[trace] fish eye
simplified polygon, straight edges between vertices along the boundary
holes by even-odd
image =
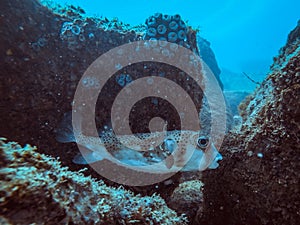
[[[204,149],[208,146],[209,142],[209,139],[208,138],[204,136],[200,136],[197,140],[197,145],[200,149]]]

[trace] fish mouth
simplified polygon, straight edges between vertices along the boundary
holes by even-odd
[[[221,154],[219,152],[213,161],[208,168],[211,169],[215,169],[219,167],[219,165],[218,161],[221,161],[223,158]]]

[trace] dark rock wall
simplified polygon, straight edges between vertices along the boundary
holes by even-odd
[[[206,63],[213,73],[218,81],[221,88],[222,89],[223,89],[223,85],[220,79],[220,77],[221,71],[217,63],[217,61],[214,53],[210,46],[210,42],[203,38],[198,35],[197,38],[198,47],[200,52],[200,55],[204,62]]]
[[[240,130],[228,134],[222,147],[222,152],[224,159],[218,170],[205,172],[204,177],[205,188],[204,192],[205,202],[203,217],[200,215],[196,218],[197,224],[208,224],[215,225],[222,224],[235,225],[264,224],[268,225],[277,224],[296,225],[300,220],[300,195],[299,191],[300,169],[300,83],[300,47],[299,34],[293,33],[299,29],[299,25],[290,35],[287,45],[281,49],[280,54],[275,60],[270,73],[259,88],[240,105],[240,112],[243,118],[243,123]]]
[[[68,12],[64,15],[54,14],[45,7],[41,6],[38,1],[5,0],[1,2],[0,51],[0,88],[1,123],[0,130],[1,135],[18,141],[23,144],[28,143],[33,143],[49,154],[61,157],[62,161],[68,164],[77,150],[70,145],[64,146],[56,142],[54,132],[62,118],[64,113],[71,110],[71,104],[77,83],[88,66],[98,57],[110,49],[137,39],[137,33],[125,30],[121,34],[120,30],[105,30],[102,21],[85,18],[74,8],[64,9]],[[80,28],[80,33],[76,34],[76,30],[68,36],[68,40],[64,39],[62,30],[65,22],[74,24],[74,29]]]
[[[31,143],[39,147],[39,151],[60,158],[63,164],[68,166],[74,171],[83,167],[72,163],[72,158],[79,152],[75,143],[62,144],[57,142],[55,138],[55,132],[66,112],[70,112],[76,86],[83,74],[90,64],[102,54],[117,46],[142,39],[145,26],[140,26],[133,28],[116,20],[109,21],[105,18],[100,19],[94,18],[86,18],[82,9],[71,6],[62,8],[55,5],[54,12],[41,5],[38,0],[1,0],[0,25],[0,111],[1,120],[0,134],[8,139],[17,141],[21,144]],[[176,69],[169,66],[146,62],[146,63],[124,68],[110,80],[103,90],[103,95],[98,99],[97,106],[96,121],[99,128],[109,123],[110,108],[116,95],[129,80],[140,77],[141,71],[146,75],[162,75],[174,81],[186,88],[200,110],[202,102],[202,91],[191,79],[187,81],[186,76]],[[142,102],[138,102],[132,116],[132,128],[134,132],[143,132],[148,131],[149,118],[160,116],[167,120],[170,129],[179,129],[178,123],[179,117],[174,109],[164,101],[147,98]],[[187,28],[189,40],[193,50],[198,51],[195,32]],[[100,177],[92,170],[88,170],[85,174],[91,174],[95,177]],[[170,193],[165,188],[162,192]],[[157,188],[150,191],[157,192]]]
[[[60,157],[63,163],[72,166],[71,160],[77,149],[73,144],[62,145],[55,140],[54,132],[65,112],[71,111],[71,104],[76,85],[86,69],[98,56],[115,47],[142,38],[135,32],[120,28],[118,23],[113,24],[116,29],[104,29],[106,21],[84,18],[80,9],[72,8],[65,9],[65,15],[54,14],[46,8],[40,5],[38,1],[5,0],[1,2],[0,35],[0,89],[1,135],[24,144],[33,143],[41,148],[45,153]],[[295,224],[300,221],[299,214],[300,203],[299,196],[299,132],[300,72],[299,25],[289,36],[288,44],[274,61],[271,72],[263,83],[252,96],[248,97],[240,106],[241,114],[244,120],[240,130],[228,134],[222,148],[224,158],[218,170],[204,172],[204,188],[205,207],[195,220],[195,224],[228,224],[232,225],[255,224]],[[193,97],[200,109],[202,100],[202,92],[194,89],[194,83],[181,82],[196,92]],[[137,132],[143,132],[148,120],[138,120],[133,129]],[[99,104],[104,107],[100,113],[108,111],[110,98],[99,99]],[[111,80],[112,84],[107,90],[117,92],[121,87],[116,80]],[[148,63],[148,73],[158,72],[158,65]],[[137,75],[138,67],[124,69],[131,74],[133,80]],[[219,71],[214,62],[205,61],[217,76]],[[163,66],[167,70],[164,76],[175,79],[172,74],[179,72]],[[99,118],[99,124],[106,124],[108,116]],[[169,121],[177,129],[177,117],[168,117],[175,121]],[[203,59],[212,59],[212,53],[205,55],[203,50]],[[146,116],[157,115],[157,106],[153,106],[152,114]],[[203,46],[198,43],[200,50],[210,46],[204,41]],[[146,111],[142,111],[134,116],[139,117]],[[151,105],[152,99],[148,99],[146,103]]]
[[[113,48],[123,44],[142,39],[141,31],[146,28],[142,26],[134,30],[129,28],[119,21],[110,21],[106,19],[86,18],[82,9],[71,6],[66,8],[55,7],[55,13],[40,5],[38,0],[26,1],[15,0],[11,1],[6,0],[1,2],[1,22],[0,33],[1,37],[0,50],[1,67],[0,71],[1,117],[5,121],[0,130],[0,134],[23,143],[34,143],[46,151],[50,150],[49,145],[58,146],[53,133],[65,113],[71,110],[71,104],[77,83],[90,64],[102,54]],[[146,63],[126,67],[113,77],[103,89],[103,96],[98,99],[97,108],[97,123],[100,128],[109,123],[110,117],[110,108],[116,95],[123,87],[124,80],[117,78],[125,75],[131,80],[144,76],[151,75],[164,76],[180,84],[192,97],[199,111],[202,103],[202,90],[191,79],[187,81],[187,75],[175,68],[157,63],[145,62]],[[136,109],[131,115],[132,121],[131,125],[134,132],[144,132],[149,131],[148,126],[149,120],[155,116],[160,116],[167,120],[169,129],[180,129],[179,117],[169,104],[159,99],[149,98],[135,105]],[[186,26],[188,41],[194,51],[198,51],[195,32]]]

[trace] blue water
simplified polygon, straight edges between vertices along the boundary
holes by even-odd
[[[200,27],[200,35],[211,42],[211,46],[216,56],[218,64],[222,71],[221,78],[224,83],[225,89],[232,90],[241,88],[231,84],[226,78],[234,76],[239,84],[239,82],[245,85],[244,90],[250,90],[256,86],[244,77],[241,72],[245,72],[257,81],[261,81],[265,76],[269,69],[274,57],[278,54],[278,50],[285,44],[288,33],[295,27],[300,16],[299,10],[300,6],[300,0],[253,0],[249,1],[233,0],[211,0],[207,1],[197,0],[138,0],[116,0],[110,1],[96,0],[55,0],[61,4],[71,4],[82,7],[90,16],[96,15],[111,18],[118,17],[121,21],[134,25],[144,23],[145,19],[156,12],[172,15],[178,13],[191,25],[196,28]]]

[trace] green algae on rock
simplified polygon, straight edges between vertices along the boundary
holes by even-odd
[[[180,225],[188,223],[185,215],[177,216],[176,212],[168,208],[162,198],[156,195],[143,197],[139,195],[135,195],[121,187],[117,188],[108,187],[103,181],[97,181],[89,177],[83,176],[81,172],[75,172],[69,171],[67,167],[62,167],[59,161],[56,159],[37,152],[35,147],[28,145],[24,147],[15,142],[9,142],[4,138],[0,138],[0,210],[1,220],[15,224],[102,224],[169,224],[171,225],[176,224]]]

